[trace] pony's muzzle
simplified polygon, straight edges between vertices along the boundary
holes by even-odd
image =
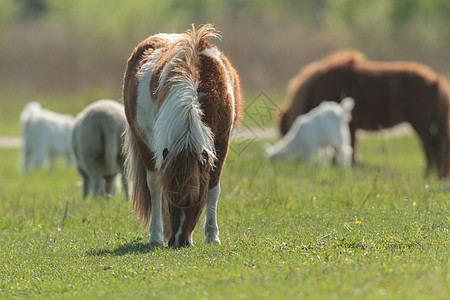
[[[169,240],[168,245],[171,248],[179,248],[190,247],[192,246],[188,239],[185,240],[181,242],[175,239],[177,238],[173,237]]]

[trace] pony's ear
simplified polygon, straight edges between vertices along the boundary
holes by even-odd
[[[163,159],[165,160],[169,152],[167,148],[166,147],[163,151]]]

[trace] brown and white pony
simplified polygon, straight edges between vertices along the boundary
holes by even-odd
[[[132,197],[135,211],[146,226],[150,223],[149,245],[163,247],[167,240],[169,246],[179,247],[192,245],[192,233],[206,203],[205,243],[220,243],[216,215],[217,203],[220,192],[220,176],[228,150],[231,131],[241,116],[241,89],[237,73],[228,60],[217,47],[208,42],[208,38],[219,38],[218,34],[210,24],[197,29],[193,28],[182,34],[157,34],[146,39],[137,46],[128,60],[124,81],[123,94],[126,115],[128,122],[126,149],[130,180],[133,186]]]
[[[289,102],[281,117],[280,126],[280,131],[283,136],[287,133],[297,116],[307,112],[325,100],[341,101],[344,97],[352,97],[356,101],[350,124],[352,143],[355,155],[357,144],[355,138],[356,129],[375,130],[391,127],[405,121],[410,123],[421,139],[427,161],[426,176],[435,167],[440,178],[449,177],[449,117],[450,89],[446,79],[423,64],[412,62],[378,62],[366,60],[362,54],[356,51],[351,51],[331,55],[322,60],[314,62],[304,67],[296,77],[292,79],[289,86],[290,98]]]

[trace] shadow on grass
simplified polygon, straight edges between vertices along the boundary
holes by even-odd
[[[120,256],[130,254],[145,254],[153,252],[159,249],[166,249],[164,248],[160,248],[151,246],[147,243],[130,242],[119,246],[114,249],[99,249],[97,250],[93,249],[86,252],[87,255],[94,256],[102,256],[109,255]]]

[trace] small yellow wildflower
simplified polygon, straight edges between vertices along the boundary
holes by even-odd
[[[359,221],[355,221],[355,224],[361,224],[363,222]]]

